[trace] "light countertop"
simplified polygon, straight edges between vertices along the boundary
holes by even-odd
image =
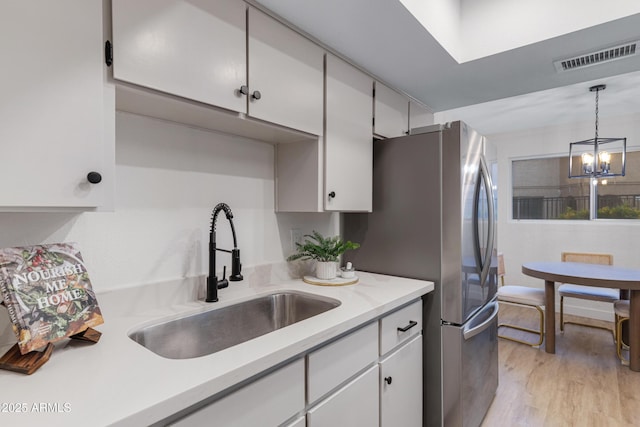
[[[68,340],[57,346],[49,361],[32,375],[28,376],[8,371],[0,371],[0,425],[14,426],[53,425],[78,426],[97,425],[139,426],[152,424],[276,365],[288,360],[433,290],[432,282],[358,272],[359,284],[346,286],[314,286],[272,271],[276,267],[262,266],[247,271],[243,282],[231,282],[230,287],[219,291],[219,303],[206,303],[197,297],[203,292],[203,277],[124,289],[98,294],[98,300],[106,323],[95,328],[103,334],[100,342],[94,345]],[[279,290],[293,290],[327,296],[342,301],[340,306],[321,314],[211,355],[191,359],[173,360],[159,356],[128,338],[128,332],[141,326],[167,317],[210,310]],[[2,347],[0,355],[9,348]]]

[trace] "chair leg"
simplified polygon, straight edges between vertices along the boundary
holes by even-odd
[[[615,319],[614,322],[614,327],[612,328],[597,325],[593,325],[567,320],[569,321],[564,321],[564,309],[563,311],[564,303],[564,296],[560,296],[560,331],[564,334],[564,324],[571,324],[584,326],[609,331],[612,335],[614,343],[616,343],[616,332]]]
[[[563,332],[564,332],[564,325],[563,308],[564,296],[560,296],[560,331]]]
[[[615,316],[617,317],[616,328],[616,347],[617,355],[623,365],[627,365],[629,364],[628,360],[624,359],[622,355],[622,348],[624,344],[622,340],[622,323],[630,319],[625,317],[621,317]]]
[[[538,347],[542,345],[544,338],[544,311],[540,307],[501,301],[501,303],[530,308],[535,308],[538,312],[540,321],[538,330],[527,328],[521,326],[503,323],[498,324],[498,329],[504,327],[518,330],[538,335],[539,339],[537,343],[532,343],[528,341],[518,339],[507,336],[502,335],[498,335],[500,338],[524,344],[534,347]]]

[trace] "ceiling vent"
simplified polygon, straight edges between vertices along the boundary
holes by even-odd
[[[600,64],[636,55],[637,53],[637,46],[640,42],[636,41],[627,43],[589,53],[569,58],[553,61],[557,72],[560,72],[572,70]]]

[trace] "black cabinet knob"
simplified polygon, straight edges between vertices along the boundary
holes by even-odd
[[[333,191],[331,191],[328,195],[329,198],[334,198],[336,197],[336,193]]]
[[[261,99],[261,93],[258,91],[254,91],[251,96],[252,96],[253,99],[257,100]]]
[[[249,90],[247,85],[242,85],[239,90],[239,93],[243,95],[247,95]]]
[[[392,382],[392,378],[390,375],[389,377],[385,377],[384,380],[386,383],[390,385]]]
[[[102,177],[100,173],[98,172],[93,171],[88,173],[87,178],[88,182],[92,184],[97,184],[101,182],[102,181]]]

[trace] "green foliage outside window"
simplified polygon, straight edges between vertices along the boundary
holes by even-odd
[[[627,205],[619,205],[612,207],[607,206],[598,209],[597,218],[602,219],[608,218],[611,219],[640,219],[640,209],[635,208]],[[572,220],[581,219],[589,219],[589,214],[588,210],[576,210],[570,207],[568,207],[563,213],[559,215],[559,219],[568,219]]]

